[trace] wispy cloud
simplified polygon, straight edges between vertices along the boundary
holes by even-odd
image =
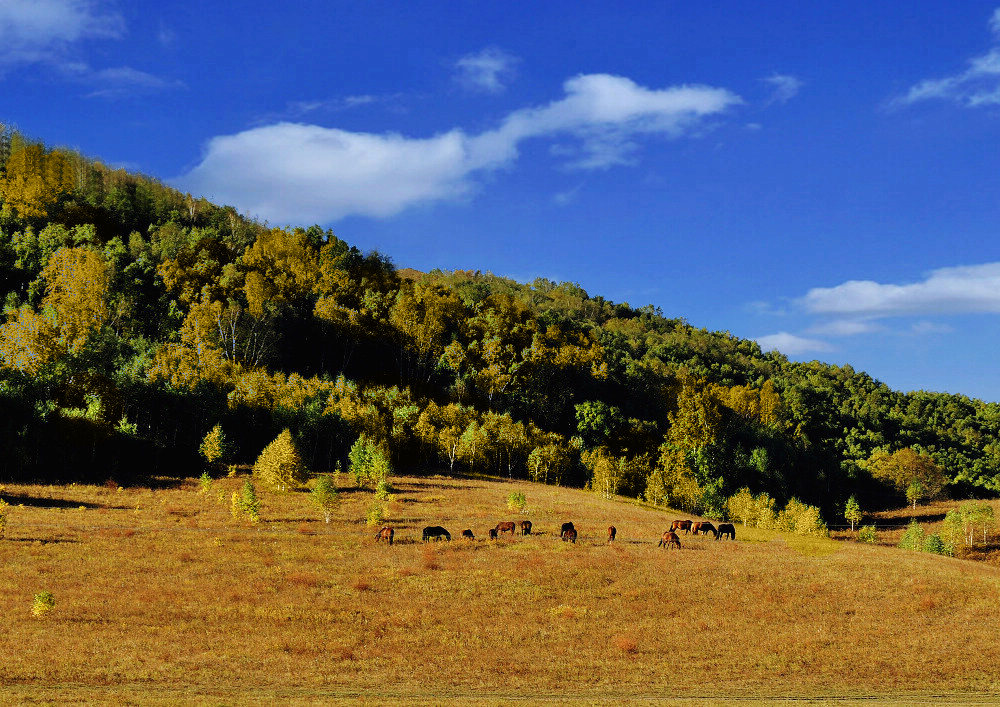
[[[112,98],[182,87],[183,82],[164,78],[127,66],[94,69],[83,57],[83,50],[88,40],[112,40],[121,38],[127,32],[124,20],[111,3],[100,0],[0,0],[0,79],[7,72],[26,66],[45,68],[58,78],[84,84],[92,90],[86,97]]]
[[[794,76],[779,74],[774,74],[761,80],[770,85],[772,89],[772,94],[768,102],[771,103],[786,103],[798,94],[805,82]]]
[[[984,54],[968,60],[968,68],[956,74],[939,78],[925,79],[912,86],[905,95],[897,97],[890,102],[890,106],[897,107],[909,105],[926,100],[949,100],[968,107],[975,107],[1000,104],[1000,45],[1000,7],[993,12],[988,24],[993,35],[994,45]]]
[[[778,333],[756,338],[758,343],[764,351],[776,350],[784,354],[793,356],[808,353],[814,353],[828,352],[832,350],[831,345],[823,340],[808,338],[782,331]]]
[[[88,39],[121,37],[125,30],[123,18],[104,4],[87,0],[3,0],[0,4],[0,68],[19,64],[58,61],[72,44]]]
[[[884,331],[884,327],[871,321],[860,319],[836,319],[812,326],[805,331],[810,335],[839,337],[854,336]]]
[[[455,65],[456,74],[455,78],[458,83],[468,90],[490,93],[502,93],[506,88],[506,84],[513,78],[516,66],[519,60],[515,57],[495,47],[489,47],[477,53],[467,55],[458,60]]]
[[[660,89],[643,88],[626,77],[597,74],[576,76],[564,83],[565,96],[548,104],[512,112],[494,129],[473,136],[458,128],[425,139],[393,134],[360,133],[285,121],[210,140],[200,165],[174,182],[184,189],[208,196],[280,223],[329,222],[351,215],[389,217],[409,207],[468,195],[475,187],[477,174],[513,165],[521,142],[534,138],[569,137],[576,141],[571,163],[578,168],[602,168],[622,161],[625,153],[636,149],[642,136],[678,137],[697,130],[707,117],[717,115],[742,101],[728,90],[704,86],[679,86]]]

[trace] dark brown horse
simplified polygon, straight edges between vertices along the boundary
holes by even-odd
[[[469,540],[474,540],[474,535],[472,530],[471,529],[467,529],[462,531],[462,537]]]
[[[693,523],[692,528],[692,534],[697,536],[700,532],[706,534],[712,533],[718,540],[718,532],[713,524],[707,521]]]
[[[729,523],[721,523],[718,527],[716,538],[717,540],[724,536],[728,535],[730,540],[735,540],[735,528],[733,524]]]
[[[393,545],[394,529],[388,526],[384,526],[375,534],[375,542],[386,541],[389,545]]]
[[[687,533],[691,532],[692,524],[692,520],[674,520],[671,526],[671,532],[675,532],[679,530],[683,530]]]
[[[529,520],[525,520],[520,522],[520,529],[522,535],[526,535],[531,534],[532,526],[532,522]]]
[[[444,539],[450,542],[451,538],[451,535],[447,530],[440,526],[428,526],[423,529],[422,537],[422,541],[426,542],[432,539],[437,540]]]
[[[657,547],[664,547],[671,548],[675,547],[680,550],[681,546],[679,537],[674,531],[665,531],[662,535]]]
[[[497,523],[496,530],[498,535],[509,532],[512,537],[515,533],[516,526],[514,522],[510,521]]]
[[[571,527],[562,532],[562,540],[571,542],[575,544],[577,537],[577,531]]]
[[[562,524],[560,532],[561,535],[565,533],[568,530],[576,530],[572,522],[566,522]]]
[[[614,541],[616,536],[617,531],[615,526],[610,526],[608,529],[608,541],[609,543]]]
[[[495,540],[498,538],[498,534],[496,529],[495,528],[491,528],[488,532],[490,541],[491,540]]]

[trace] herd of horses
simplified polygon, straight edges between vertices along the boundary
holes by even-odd
[[[682,531],[686,534],[713,534],[716,540],[726,537],[735,541],[735,526],[730,523],[720,523],[717,528],[709,521],[674,520],[669,531],[663,533],[657,546],[672,549],[681,547],[678,531]],[[489,540],[496,540],[506,533],[513,537],[519,528],[521,535],[532,535],[532,522],[527,519],[518,523],[511,521],[501,521],[493,528],[488,529]],[[451,533],[442,526],[426,526],[422,532],[422,541],[451,541]],[[562,523],[560,534],[562,541],[575,543],[579,535],[572,522]],[[393,544],[395,532],[392,526],[383,526],[375,535],[375,541]],[[614,542],[618,531],[614,525],[607,528],[607,543]],[[468,540],[476,540],[472,529],[466,529],[461,532],[461,538]]]

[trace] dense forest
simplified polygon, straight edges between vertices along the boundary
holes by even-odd
[[[1000,406],[956,395],[897,392],[851,367],[796,362],[726,333],[699,329],[652,306],[636,307],[590,295],[576,284],[539,279],[527,285],[481,272],[397,270],[386,254],[363,252],[324,229],[277,229],[163,184],[33,140],[0,125],[0,288],[4,297],[0,346],[0,480],[81,480],[138,483],[202,473],[199,444],[217,424],[225,432],[231,464],[252,463],[268,443],[288,428],[310,469],[326,472],[345,460],[358,438],[384,451],[399,472],[481,473],[593,488],[712,515],[740,488],[815,504],[832,514],[852,495],[870,507],[943,491],[955,496],[1000,492]]]

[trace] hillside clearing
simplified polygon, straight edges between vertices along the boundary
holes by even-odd
[[[658,550],[655,542],[676,514],[603,499],[589,493],[557,487],[463,479],[400,477],[387,521],[397,529],[395,546],[377,545],[362,519],[372,494],[343,488],[341,507],[326,525],[303,493],[263,496],[262,522],[255,527],[230,520],[228,500],[240,479],[221,479],[204,495],[193,480],[174,489],[118,489],[90,486],[7,486],[0,495],[12,503],[6,539],[0,542],[0,604],[8,629],[0,638],[0,686],[12,699],[186,701],[277,699],[299,702],[338,696],[524,698],[730,697],[916,695],[994,691],[1000,687],[996,625],[1000,571],[988,565],[884,548],[737,529],[737,543],[681,534],[682,551]],[[531,519],[537,534],[492,542],[481,539],[499,520]],[[36,619],[31,612],[32,596],[45,589],[55,595],[55,610]],[[453,542],[420,543],[420,529],[440,524],[452,531]],[[572,519],[581,535],[576,545],[558,541],[559,524]],[[510,491],[524,492],[528,506],[520,516],[505,509]],[[605,529],[613,523],[620,539],[609,547]],[[476,542],[458,539],[465,527],[474,530]]]

